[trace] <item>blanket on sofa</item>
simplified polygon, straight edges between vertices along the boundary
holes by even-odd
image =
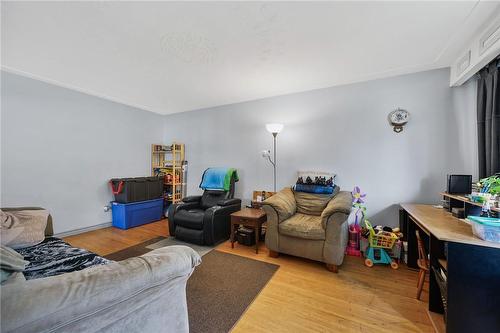
[[[94,266],[107,264],[113,261],[101,257],[96,254],[83,249],[73,247],[60,239],[53,237],[48,237],[42,243],[32,246],[20,249],[16,249],[29,263],[23,272],[26,280],[48,277],[80,270]]]

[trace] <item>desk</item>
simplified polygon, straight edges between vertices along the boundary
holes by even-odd
[[[436,208],[430,205],[408,204],[401,204],[402,212],[400,216],[404,220],[402,225],[406,225],[406,235],[408,243],[408,267],[416,269],[417,250],[415,230],[421,230],[428,235],[427,247],[430,258],[431,271],[429,282],[429,317],[436,330],[440,332],[442,327],[448,333],[475,332],[500,332],[500,243],[487,242],[473,236],[471,226],[462,220],[454,217],[448,212],[441,208]],[[445,297],[447,305],[446,312],[441,298],[440,285],[432,268],[438,271],[443,270],[446,277],[444,284],[446,291]]]

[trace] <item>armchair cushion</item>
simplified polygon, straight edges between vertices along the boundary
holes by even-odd
[[[264,205],[268,205],[272,207],[277,212],[279,221],[280,223],[296,213],[296,205],[295,198],[293,192],[291,188],[284,188],[284,189],[267,199],[263,203]]]
[[[219,201],[227,198],[227,192],[222,191],[210,190],[205,190],[202,196],[201,195],[200,204],[201,208],[206,209],[210,208],[217,205]]]
[[[203,209],[194,208],[192,209],[183,209],[178,211],[175,215],[175,221],[178,226],[180,226],[192,229],[203,230],[203,221],[205,213]]]
[[[298,213],[279,224],[279,230],[280,234],[304,239],[319,240],[325,240],[326,236],[325,231],[322,226],[320,216],[309,215]]]
[[[330,200],[338,193],[338,187],[335,187],[333,194],[320,194],[301,192],[294,192],[295,199],[297,206],[297,212],[304,214],[320,216]]]
[[[352,205],[352,197],[350,192],[346,191],[341,191],[329,202],[327,206],[323,211],[321,215],[323,227],[326,229],[326,224],[328,220],[333,214],[338,213],[349,215],[351,211]]]

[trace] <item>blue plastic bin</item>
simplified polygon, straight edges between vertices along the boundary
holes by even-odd
[[[162,218],[163,210],[163,197],[158,199],[150,200],[125,204],[114,202],[111,203],[112,207],[112,225],[121,229],[126,229],[160,220]]]
[[[500,218],[493,218],[472,216],[468,216],[467,219],[473,222],[472,225],[472,231],[475,236],[487,241],[495,242],[500,243]]]

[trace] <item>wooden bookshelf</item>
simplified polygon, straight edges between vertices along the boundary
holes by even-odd
[[[151,174],[154,176],[159,176],[164,178],[164,197],[167,204],[181,201],[186,192],[186,181],[187,161],[185,161],[185,146],[181,143],[174,142],[170,145],[156,144],[152,144],[151,153]]]

